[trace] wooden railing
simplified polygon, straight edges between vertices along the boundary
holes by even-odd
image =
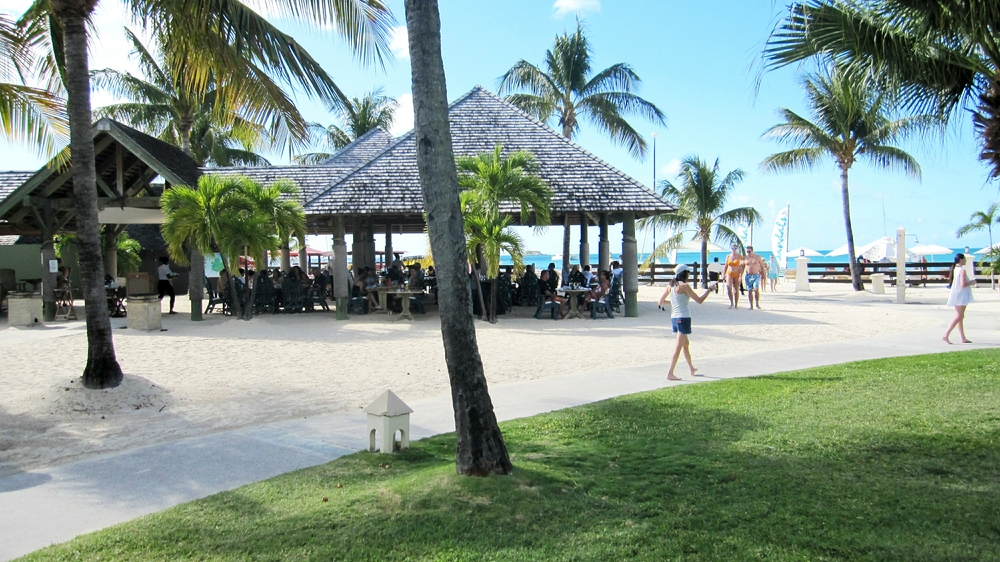
[[[664,285],[673,279],[674,272],[678,264],[671,264],[655,263],[647,267],[640,267],[638,276],[640,284],[645,283],[651,285],[659,283]],[[700,283],[700,263],[687,263],[686,265],[691,268],[691,274],[689,278],[689,283]]]
[[[949,262],[909,262],[904,265],[907,284],[914,285],[947,284],[954,264]],[[846,261],[841,263],[808,263],[809,283],[851,283],[849,265]],[[884,274],[886,283],[894,285],[896,281],[896,265],[892,263],[860,263],[862,283],[871,283],[871,274],[880,273]],[[976,278],[978,283],[989,283],[990,276],[981,270],[981,264],[976,265]]]

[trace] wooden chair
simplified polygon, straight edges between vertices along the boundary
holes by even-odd
[[[366,296],[362,295],[359,288],[355,286],[352,286],[351,296],[349,300],[349,313],[362,314],[368,314],[368,300]]]
[[[207,314],[214,311],[217,305],[221,305],[221,311],[224,315],[226,312],[226,301],[216,290],[214,284],[210,282],[206,276],[205,281],[205,285],[209,298],[204,313]]]
[[[606,304],[609,308],[611,310],[620,314],[623,300],[622,289],[622,285],[620,276],[613,277],[612,283],[607,296],[606,297]]]
[[[282,287],[284,306],[284,312],[289,313],[296,313],[303,312],[304,308],[304,289],[302,283],[293,278],[289,278],[282,283]]]
[[[275,290],[273,282],[267,274],[261,275],[255,282],[257,283],[257,292],[255,298],[254,309],[256,315],[265,309],[273,314],[277,312],[275,297]]]
[[[543,312],[547,311],[551,311],[551,317],[553,320],[557,320],[560,309],[560,303],[556,302],[542,300],[539,304],[534,315],[535,319],[542,319]]]
[[[57,288],[54,292],[56,303],[55,319],[74,320],[78,320],[75,310],[72,293],[72,288],[68,282],[61,288]]]

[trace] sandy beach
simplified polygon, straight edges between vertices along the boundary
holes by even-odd
[[[86,392],[78,381],[87,353],[82,322],[27,329],[0,329],[0,476],[98,454],[270,422],[362,408],[388,387],[407,401],[444,394],[449,391],[436,309],[412,322],[384,315],[352,316],[350,321],[338,323],[332,313],[259,316],[248,322],[212,314],[199,324],[187,320],[186,299],[178,298],[178,315],[164,316],[164,332],[138,333],[124,329],[125,319],[113,319],[116,350],[126,377],[121,388]],[[692,350],[696,364],[699,357],[731,357],[733,370],[740,370],[741,353],[771,350],[780,365],[781,350],[824,342],[842,341],[940,326],[942,331],[952,316],[944,287],[908,290],[906,306],[893,304],[894,295],[853,294],[847,286],[815,286],[812,293],[792,293],[786,284],[777,292],[762,295],[763,310],[729,310],[725,294],[713,295],[695,311]],[[673,347],[668,315],[655,306],[662,287],[640,287],[640,317],[609,320],[533,320],[528,309],[519,308],[493,325],[477,321],[477,337],[490,385],[564,374],[662,363]],[[994,290],[978,288],[968,315],[995,318],[1000,310],[1000,299]]]

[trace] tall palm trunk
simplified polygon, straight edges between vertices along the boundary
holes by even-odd
[[[475,325],[470,310],[471,293],[468,288],[464,226],[458,192],[457,174],[449,129],[446,84],[441,53],[439,12],[437,0],[405,0],[411,67],[418,168],[427,216],[428,230],[437,273],[442,334],[452,393],[456,427],[456,469],[459,474],[482,476],[510,473],[512,467],[493,408],[476,339]]]
[[[189,275],[189,299],[191,302],[191,321],[202,321],[202,313],[201,306],[205,290],[204,256],[197,249],[192,247],[189,251],[190,270]],[[183,152],[194,159],[191,148],[190,139],[190,125],[186,128],[179,130]],[[203,165],[203,162],[198,162],[199,165]]]
[[[101,250],[100,226],[98,220],[95,161],[90,100],[90,86],[88,65],[86,21],[94,8],[96,0],[52,0],[51,5],[64,30],[65,84],[67,95],[67,108],[71,132],[71,170],[74,187],[73,194],[79,253],[79,263],[85,306],[88,342],[88,360],[82,377],[85,388],[99,389],[118,386],[124,378],[115,354],[104,286],[104,271]]]
[[[861,273],[857,263],[851,218],[850,213],[850,208],[848,182],[848,172],[849,168],[845,165],[841,165],[842,194],[844,217],[848,247],[849,265],[853,286],[855,291],[862,291],[863,287],[861,279]]]
[[[982,138],[983,148],[980,155],[980,159],[990,166],[990,179],[1000,178],[1000,76],[990,81],[989,87],[980,95],[978,108],[973,117],[974,124]]]
[[[708,254],[708,236],[703,234],[701,241],[701,268],[699,272],[700,278],[702,282],[702,288],[707,288],[708,286],[707,264]]]

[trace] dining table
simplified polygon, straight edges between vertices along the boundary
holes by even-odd
[[[578,308],[578,303],[580,295],[590,292],[589,288],[562,287],[558,290],[567,296],[569,308],[566,318],[577,318],[584,319],[583,315]]]

